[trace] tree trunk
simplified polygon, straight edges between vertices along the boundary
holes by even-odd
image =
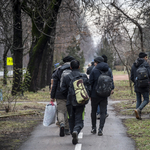
[[[51,80],[52,76],[53,64],[53,59],[54,47],[50,53],[48,62],[47,75],[47,80],[46,85],[50,85]]]
[[[39,71],[39,75],[37,80],[38,84],[38,88],[40,89],[45,87],[45,86],[49,85],[51,80],[51,76],[52,72],[51,73],[52,68],[51,70],[52,67],[49,68],[49,66],[52,66],[53,62],[53,57],[51,57],[51,55],[53,56],[54,49],[55,33],[55,27],[53,31],[53,37],[51,34],[51,37],[44,51],[42,61],[40,65]]]
[[[40,64],[41,64],[44,53],[48,53],[46,52],[44,52],[47,47],[49,40],[49,38],[51,42],[51,36],[53,39],[53,34],[55,31],[56,24],[58,11],[61,3],[61,0],[57,0],[57,3],[52,2],[50,6],[51,6],[51,15],[48,20],[46,26],[45,24],[45,28],[43,32],[44,34],[40,36],[40,37],[36,45],[33,49],[33,52],[30,58],[28,66],[28,69],[30,73],[31,77],[31,82],[29,87],[29,91],[37,92],[39,83],[40,82],[43,82],[43,78],[45,80],[45,77],[41,77],[42,80],[40,80],[38,78],[39,70]],[[44,66],[42,65],[42,69],[44,69],[43,67],[47,67],[49,65]],[[55,45],[53,45],[54,43],[53,42],[51,46],[53,47]],[[44,74],[45,74],[45,71],[41,73]],[[46,83],[44,80],[44,84],[46,84]],[[46,68],[45,68],[46,70],[48,69]],[[52,54],[54,53],[49,53]],[[39,82],[37,81],[39,80]],[[48,35],[50,36],[47,36]],[[39,76],[40,78],[40,75]]]
[[[3,58],[3,64],[4,62],[3,66],[4,70],[3,80],[3,84],[6,85],[7,83],[7,71],[8,73],[6,61],[7,61],[7,54],[9,49],[8,49],[4,51]]]
[[[21,86],[22,84],[22,67],[23,57],[23,53],[22,36],[22,29],[21,12],[21,4],[19,0],[12,0],[13,10],[13,80],[12,95],[16,95],[18,92],[22,92]]]

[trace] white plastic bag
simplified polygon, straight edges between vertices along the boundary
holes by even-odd
[[[48,126],[54,123],[55,123],[56,110],[56,106],[52,101],[50,104],[46,105],[45,110],[44,116],[43,123],[44,126]]]

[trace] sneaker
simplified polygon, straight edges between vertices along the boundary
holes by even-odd
[[[100,119],[100,114],[97,114],[97,119]]]
[[[98,136],[102,136],[103,134],[101,129],[99,129],[98,134]]]
[[[107,113],[105,117],[106,118],[110,115]]]
[[[135,114],[136,118],[141,120],[141,111],[138,109],[133,110],[135,111]]]
[[[73,131],[72,135],[73,139],[72,140],[72,144],[76,145],[78,142],[78,132],[77,131]]]
[[[91,133],[96,134],[96,128],[93,128],[91,131]]]
[[[70,135],[69,129],[65,129],[65,131],[64,129],[65,135]]]
[[[61,137],[65,136],[64,131],[64,124],[62,122],[60,125],[60,137]]]

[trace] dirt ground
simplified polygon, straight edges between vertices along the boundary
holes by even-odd
[[[114,81],[119,80],[129,80],[128,75],[114,75],[113,77]]]
[[[25,115],[9,117],[4,118],[0,118],[0,150],[17,150],[22,143],[29,137],[31,132],[33,131],[34,127],[38,125],[41,121],[42,123],[43,115],[44,114],[33,114],[31,115]],[[7,124],[6,126],[4,125]]]

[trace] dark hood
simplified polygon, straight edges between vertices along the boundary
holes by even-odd
[[[135,61],[134,65],[137,69],[141,64],[146,63],[146,62],[143,58],[139,58]]]
[[[95,68],[105,72],[108,71],[109,67],[107,63],[103,62],[99,63],[98,63]]]

